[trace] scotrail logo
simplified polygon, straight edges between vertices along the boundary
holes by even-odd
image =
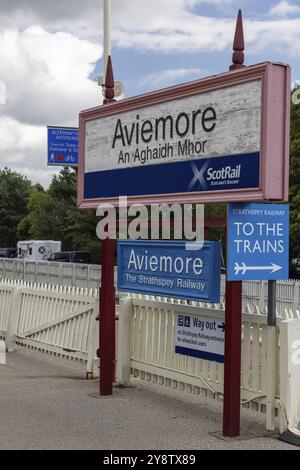
[[[225,166],[218,170],[214,170],[213,168],[208,168],[207,173],[207,181],[223,180],[238,179],[240,178],[241,168],[241,164],[239,164],[234,167],[230,166]]]
[[[207,159],[207,161],[202,165],[200,170],[194,162],[191,163],[191,168],[193,173],[193,177],[190,182],[188,186],[188,190],[191,191],[198,189],[199,186],[204,191],[209,189],[209,186],[215,186],[217,185],[238,183],[240,179],[241,175],[241,164],[233,166],[229,165],[224,166],[221,168],[217,169],[209,165],[213,164],[211,159]]]

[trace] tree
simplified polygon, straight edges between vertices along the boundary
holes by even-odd
[[[101,243],[96,234],[96,227],[99,220],[96,216],[96,211],[91,209],[79,210],[77,207],[69,208],[66,219],[65,238],[67,244],[73,247],[72,249],[80,251],[89,251],[93,263],[98,264],[100,260]]]
[[[32,183],[25,177],[4,167],[4,169],[0,171],[0,246],[5,247],[12,247],[16,246],[17,240],[17,227],[20,222],[27,214],[27,202],[30,195],[34,189]]]
[[[19,239],[47,239],[60,240],[60,233],[61,231],[60,222],[57,218],[55,201],[53,199],[46,191],[35,191],[29,197],[27,205],[28,215],[22,219],[18,226],[18,232]]]
[[[35,186],[32,193],[28,199],[27,206],[27,214],[18,225],[18,233],[19,239],[47,239],[58,240],[62,242],[62,249],[66,251],[89,251],[93,262],[99,263],[100,255],[100,242],[96,235],[96,226],[98,221],[94,210],[86,210],[82,211],[77,208],[77,181],[76,172],[72,169],[66,167],[61,170],[58,175],[54,176],[47,192],[39,185]]]
[[[300,104],[294,103],[292,101],[291,110],[291,118],[290,151],[290,229],[290,254],[292,258],[299,257],[300,253]]]
[[[65,167],[61,169],[58,175],[54,175],[48,191],[49,195],[58,201],[65,204],[67,206],[70,204],[76,205],[77,193],[77,180],[76,171],[69,167]]]

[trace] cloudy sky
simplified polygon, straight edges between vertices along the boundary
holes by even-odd
[[[53,169],[46,166],[46,125],[77,126],[79,110],[101,104],[101,92],[95,80],[102,69],[102,0],[0,0],[0,80],[6,84],[6,101],[4,105],[4,87],[0,82],[0,147],[1,169],[5,166],[14,169],[47,186],[53,174]],[[242,7],[244,18],[247,64],[270,60],[288,62],[293,68],[293,81],[300,80],[300,0],[112,0],[112,50],[115,78],[125,84],[125,96],[131,96],[207,75],[225,71],[231,62],[231,48],[237,9]]]

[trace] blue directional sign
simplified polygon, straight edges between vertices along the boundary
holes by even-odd
[[[48,150],[47,165],[78,166],[78,129],[76,128],[54,127],[48,126],[47,130],[48,134]]]
[[[228,207],[228,234],[227,257],[227,279],[232,281],[237,280],[266,280],[287,279],[289,275],[289,206],[278,204],[230,204]]]
[[[120,240],[118,244],[118,290],[123,291],[140,293],[208,302],[219,303],[220,299],[221,246],[219,242],[189,243],[182,241],[146,241]]]

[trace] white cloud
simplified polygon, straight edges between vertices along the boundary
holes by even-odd
[[[96,44],[80,39],[69,33],[60,32],[52,33],[48,32],[40,26],[33,26],[23,31],[5,29],[0,32],[0,78],[6,85],[6,104],[0,105],[0,167],[8,166],[23,172],[36,181],[41,178],[40,182],[47,184],[54,170],[46,168],[46,146],[47,142],[46,125],[78,126],[78,113],[83,109],[101,104],[102,100],[101,90],[96,83],[88,78],[95,67],[95,63],[101,52],[101,48]]]
[[[9,117],[2,116],[0,119],[0,151],[2,155],[7,155],[13,147],[16,153],[23,151],[31,151],[34,153],[39,150],[44,143],[47,136],[45,129],[41,126],[36,126],[27,124],[23,124]],[[22,156],[21,159],[26,160],[26,156]],[[18,155],[18,160],[21,158]]]
[[[6,104],[6,87],[5,83],[1,80],[0,81],[0,104],[2,105]]]
[[[266,60],[272,58],[272,53],[281,53],[285,57],[287,62],[289,57],[297,57],[300,52],[300,18],[296,18],[294,19],[287,19],[279,21],[266,21],[268,22],[254,21],[246,22],[245,27],[246,50],[254,54],[264,54]]]
[[[152,90],[166,85],[170,86],[176,83],[180,79],[193,75],[198,75],[194,78],[198,78],[203,75],[208,73],[204,71],[199,68],[179,68],[175,69],[168,69],[161,71],[152,73],[145,76],[140,80],[138,86],[143,87],[151,86]]]
[[[0,33],[0,77],[6,84],[6,104],[0,111],[23,122],[39,124],[77,125],[78,114],[81,109],[95,105],[100,102],[101,94],[95,82],[87,79],[94,68],[94,64],[100,53],[100,47],[85,40],[81,40],[68,33],[49,33],[39,26],[34,26],[21,32],[13,30],[5,30]]]
[[[116,45],[121,48],[134,48],[143,51],[156,51],[164,53],[193,53],[199,51],[218,51],[230,48],[233,39],[234,27],[233,21],[216,19],[207,17],[198,17],[192,20],[185,18],[181,18],[180,22],[168,19],[163,27],[159,27],[151,31],[144,29],[140,26],[139,30],[132,31],[126,30],[114,30],[113,37]]]
[[[113,42],[120,48],[133,48],[144,51],[175,52],[219,51],[227,49],[231,46],[233,37],[235,18],[218,17],[212,17],[201,15],[203,4],[203,12],[206,5],[218,7],[235,3],[239,3],[235,0],[111,0],[112,10]],[[102,30],[102,0],[89,0],[85,3],[80,0],[63,0],[51,3],[47,0],[27,0],[23,2],[19,0],[0,0],[1,15],[0,24],[9,28],[26,29],[33,24],[42,24],[44,28],[51,32],[61,31],[70,32],[73,37],[82,38],[99,45],[99,57],[101,53],[100,49]],[[282,0],[271,8],[270,13],[277,20],[271,21],[255,21],[245,15],[245,24],[251,35],[251,42],[246,36],[246,44],[254,47],[259,46],[260,40],[259,34],[263,32],[265,39],[268,38],[267,46],[271,50],[280,50],[281,37],[278,32],[285,33],[287,25],[293,28],[293,24],[285,22],[284,18],[291,14],[295,15],[299,13],[300,7],[295,1]],[[293,33],[285,43],[288,47],[286,54],[292,53],[292,44],[294,40],[299,41],[299,34]],[[195,7],[200,7],[196,12]]]
[[[47,127],[39,126],[21,123],[11,117],[2,116],[0,119],[0,148],[1,166],[2,168],[6,166],[22,173],[26,175],[35,182],[39,182],[47,186],[55,170],[46,166],[47,156]]]
[[[235,19],[208,17],[186,12],[185,16],[177,18],[173,15],[165,17],[165,22],[160,14],[152,15],[151,19],[140,17],[136,27],[127,26],[113,31],[114,42],[120,48],[133,48],[146,52],[175,53],[189,53],[223,51],[231,51],[235,27]],[[244,18],[246,52],[250,50],[253,54],[267,51],[268,59],[270,59],[272,53],[284,52],[285,56],[297,56],[300,52],[300,18],[284,19],[267,21]],[[127,25],[126,17],[122,24]],[[128,23],[132,23],[132,18]]]
[[[287,0],[281,0],[280,2],[270,8],[270,15],[276,17],[286,17],[290,15],[300,14],[300,6],[292,3]]]
[[[0,0],[0,8],[1,14],[0,21],[0,25],[5,28],[22,30],[27,28],[34,24],[42,25],[48,30],[53,32],[58,31],[70,32],[82,38],[93,39],[100,36],[102,0],[90,0],[86,1],[78,0],[62,0],[58,1],[40,0]]]
[[[103,12],[102,0],[64,0],[49,2],[49,0],[0,0],[0,27],[11,29],[24,30],[34,24],[42,25],[48,31],[53,32],[62,31],[69,32],[78,37],[102,44]],[[111,0],[112,18],[112,26],[117,30],[133,31],[146,29],[154,32],[157,28],[164,29],[167,24],[172,24],[176,27],[184,19],[192,20],[197,17],[194,7],[213,5],[217,8],[236,2],[236,0]]]

